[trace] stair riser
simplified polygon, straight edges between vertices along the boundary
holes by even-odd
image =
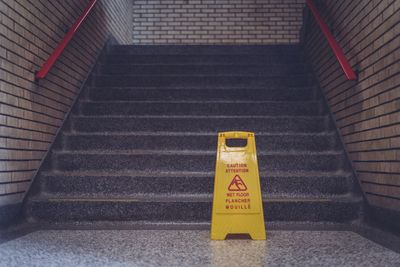
[[[308,86],[311,84],[307,76],[277,77],[247,76],[167,76],[159,76],[151,75],[143,76],[121,75],[107,75],[97,76],[94,82],[94,86],[104,87],[111,86],[115,87],[132,86],[139,86],[162,87],[167,86],[171,87],[178,86],[189,86],[193,87],[212,86],[237,86],[245,86],[249,87],[254,86],[281,87]]]
[[[107,59],[107,64],[126,64],[124,63],[133,64],[169,64],[167,65],[176,64],[237,64],[241,65],[246,64],[272,64],[285,63],[289,64],[304,63],[304,56],[296,54],[296,55],[291,54],[287,55],[278,54],[264,55],[188,55],[114,55],[109,56]]]
[[[158,155],[150,154],[146,155],[104,154],[85,154],[63,153],[55,153],[53,165],[56,169],[64,171],[89,170],[124,170],[147,171],[211,171],[215,170],[215,161],[216,159],[214,155],[190,155],[168,154]],[[294,155],[284,155],[264,155],[258,156],[260,171],[298,171],[302,170],[315,171],[335,171],[342,169],[342,156],[338,155],[310,155],[306,154]]]
[[[290,56],[303,55],[303,48],[299,45],[275,45],[277,46],[269,45],[264,46],[260,45],[218,45],[219,46],[211,45],[135,45],[133,46],[113,46],[110,52],[110,57],[112,57],[120,54],[127,55],[152,55],[159,56],[163,54],[168,55],[232,55],[236,57],[238,55],[277,55],[281,56],[285,55]]]
[[[112,100],[126,101],[130,100],[141,101],[165,101],[170,100],[179,101],[183,100],[204,101],[228,100],[245,101],[301,101],[312,100],[316,98],[313,88],[283,89],[285,88],[277,89],[218,89],[204,88],[200,90],[194,89],[157,89],[113,88],[92,88],[89,92],[89,98],[93,100],[101,100],[105,101]]]
[[[212,136],[202,135],[179,135],[163,136],[141,135],[137,136],[127,135],[104,135],[100,136],[96,135],[91,136],[85,135],[64,135],[63,139],[64,149],[71,150],[91,150],[95,149],[104,150],[110,150],[115,149],[119,150],[130,149],[143,149],[166,150],[206,150],[211,151],[216,150],[217,144],[217,135]],[[321,151],[330,150],[335,148],[336,139],[334,135],[322,136],[304,136],[300,135],[286,136],[274,136],[256,135],[257,151],[288,151],[292,150],[307,151]]]
[[[59,175],[41,177],[44,184],[44,190],[52,194],[95,195],[99,197],[113,195],[133,196],[136,194],[213,194],[214,177],[161,177],[163,176],[145,177],[113,176],[70,176],[64,177]],[[272,194],[281,195],[326,195],[343,194],[347,193],[349,189],[346,177],[292,177],[294,176],[276,177],[272,176],[266,177],[260,177],[262,193],[268,195]]]
[[[282,75],[292,75],[305,74],[311,71],[304,64],[292,65],[285,64],[269,65],[148,65],[117,64],[113,65],[109,65],[104,68],[104,74],[111,74],[146,75],[263,75],[267,76]]]
[[[83,132],[106,132],[148,131],[154,131],[158,132],[163,131],[186,132],[213,132],[234,131],[269,132],[319,132],[327,130],[330,127],[326,117],[322,117],[299,118],[295,117],[280,118],[278,117],[256,118],[201,118],[180,118],[162,117],[152,118],[146,117],[142,118],[122,117],[113,118],[101,117],[76,117],[72,122],[74,131]]]
[[[321,110],[319,102],[295,103],[286,102],[246,103],[197,103],[173,102],[169,103],[129,102],[104,102],[100,103],[96,102],[83,102],[80,109],[82,114],[87,115],[303,115],[319,115]]]
[[[151,221],[210,221],[211,217],[211,202],[114,202],[76,202],[34,202],[29,205],[28,216],[33,216],[33,220],[54,221],[117,221],[138,221],[142,220]],[[264,202],[264,215],[266,221],[321,221],[344,222],[356,219],[358,214],[359,209],[358,205],[352,203],[328,202]]]

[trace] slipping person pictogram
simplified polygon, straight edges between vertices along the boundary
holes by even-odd
[[[239,175],[236,175],[232,180],[229,186],[228,185],[228,190],[231,191],[245,191],[247,190],[247,186],[246,185]]]

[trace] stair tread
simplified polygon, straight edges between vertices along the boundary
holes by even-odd
[[[234,64],[235,65],[250,62],[254,64],[254,62],[260,62],[267,65],[273,63],[284,62],[288,64],[295,64],[304,63],[305,56],[297,54],[289,55],[268,54],[250,55],[243,54],[232,56],[233,55],[216,54],[212,55],[206,54],[201,55],[199,54],[177,55],[165,54],[150,55],[128,54],[127,55],[121,54],[115,54],[106,56],[106,62],[110,64],[117,62],[131,62],[136,60],[136,62],[149,62],[157,64],[169,64],[173,61],[176,65],[180,63],[185,64],[189,63],[194,64],[209,62],[212,64],[221,62]]]
[[[84,194],[78,195],[67,195],[43,193],[32,198],[32,201],[67,202],[134,202],[197,202],[212,202],[213,199],[212,194],[137,194],[129,196],[111,196],[95,197],[92,195],[85,196]],[[349,194],[342,195],[324,196],[326,197],[308,195],[303,197],[297,196],[288,197],[287,195],[281,196],[269,196],[263,195],[262,198],[263,202],[282,202],[286,203],[309,202],[351,202],[353,203],[362,201],[362,197],[357,195]]]
[[[135,149],[158,150],[196,150],[201,151],[214,150],[217,145],[217,133],[184,133],[180,134],[174,133],[158,133],[156,132],[147,134],[140,132],[115,132],[116,134],[109,132],[94,132],[94,134],[78,132],[62,133],[62,145],[57,149],[74,150],[126,150]],[[320,132],[305,134],[297,133],[287,134],[275,133],[277,134],[268,133],[266,134],[256,133],[257,147],[271,151],[326,151],[339,150],[338,143],[335,132],[330,132]]]
[[[266,86],[245,86],[247,87],[239,86],[223,86],[214,85],[198,87],[199,86],[168,86],[168,85],[160,87],[154,86],[143,86],[141,85],[137,86],[131,85],[129,86],[88,86],[88,89],[96,90],[100,89],[104,89],[106,88],[110,90],[117,89],[124,89],[141,90],[139,89],[146,90],[200,90],[200,91],[205,89],[210,90],[263,90],[267,91],[272,90],[277,90],[281,91],[282,87],[273,88]],[[286,87],[286,90],[311,89],[315,89],[315,86],[310,85],[308,86],[290,86]]]
[[[216,67],[223,66],[248,67],[262,67],[271,66],[269,67],[278,66],[288,66],[288,64],[286,63],[273,62],[269,63],[268,62],[262,63],[258,62],[252,63],[238,63],[234,64],[230,63],[218,62],[213,63],[207,62],[203,62],[193,63],[189,62],[177,63],[172,62],[164,63],[147,63],[127,62],[123,62],[119,63],[115,62],[111,62],[107,64],[102,64],[102,66],[107,66],[111,67],[116,66],[197,66],[205,66],[209,67],[218,66]],[[308,64],[300,61],[289,65],[291,66],[296,65],[305,67],[306,69],[310,66]]]
[[[218,135],[214,132],[160,132],[150,132],[132,131],[127,132],[63,132],[63,135],[70,136],[75,136],[79,135],[86,136],[211,136],[217,138]],[[295,136],[304,137],[314,137],[312,136],[321,137],[325,137],[323,136],[329,137],[333,136],[337,133],[334,131],[328,131],[324,132],[317,132],[313,133],[307,132],[255,132],[255,136],[261,136],[259,137],[268,136],[286,136],[291,137]]]
[[[62,176],[114,176],[149,177],[155,177],[153,176],[162,177],[214,177],[215,172],[211,172],[201,171],[197,172],[183,171],[174,172],[158,171],[151,172],[147,171],[128,171],[124,170],[120,171],[89,170],[72,171],[49,170],[41,172],[41,175],[50,176],[55,176],[53,175]],[[353,174],[342,170],[340,171],[295,171],[297,172],[289,171],[281,171],[261,172],[259,173],[260,177],[317,177],[337,177],[350,176]]]
[[[80,103],[84,104],[88,103],[93,104],[129,104],[140,103],[159,104],[182,103],[186,103],[207,104],[288,104],[293,105],[293,101],[273,100],[172,100],[174,99],[168,100],[109,100],[111,101],[103,100],[94,100],[86,99],[84,100],[80,100]],[[321,100],[315,99],[317,100],[312,100],[302,101],[296,104],[308,105],[315,104],[319,104]]]
[[[290,115],[294,116],[305,115],[322,115],[326,114],[326,110],[322,108],[321,101],[317,100],[300,102],[286,101],[225,101],[183,100],[165,99],[160,101],[138,100],[132,99],[132,101],[111,101],[107,100],[99,101],[80,101],[78,110],[74,114],[93,115],[226,115],[233,115],[237,116],[250,115],[254,116],[257,115]]]
[[[250,66],[257,66],[264,67],[275,66],[279,64],[279,62],[285,62],[281,65],[289,65],[287,64],[296,65],[300,65],[307,66],[307,64],[304,64],[304,60],[298,60],[288,61],[287,59],[283,59],[278,61],[277,59],[272,59],[273,62],[267,62],[269,58],[266,58],[264,62],[254,63],[247,63],[250,61],[241,62],[241,60],[235,61],[220,61],[202,62],[200,61],[196,62],[195,60],[191,61],[182,61],[174,62],[169,59],[163,59],[150,62],[145,62],[143,61],[137,62],[133,65],[156,66],[171,66],[169,65],[178,66],[188,66],[186,65],[194,66],[215,65],[219,65],[242,66],[250,64]],[[126,62],[130,62],[126,58],[122,58],[122,60],[117,60],[113,58],[108,58],[106,65],[131,65],[130,63],[123,63]]]
[[[118,53],[112,52],[108,54],[108,58],[113,58],[121,56],[144,57],[152,57],[156,56],[163,57],[183,58],[188,57],[222,57],[235,58],[242,57],[247,58],[267,57],[277,55],[281,56],[285,55],[301,57],[306,56],[300,51],[281,51],[267,50],[263,54],[262,52],[252,53],[241,53],[229,54],[221,52],[214,53],[210,54],[204,53],[176,54],[168,53],[164,52],[160,52],[156,54],[140,54]],[[268,54],[271,53],[273,54]]]
[[[101,149],[93,149],[89,150],[55,150],[54,153],[59,154],[73,154],[96,155],[216,155],[216,150],[170,150],[172,149],[164,150],[157,150],[137,149],[123,150],[113,149],[109,150]],[[258,150],[258,156],[271,155],[328,155],[342,155],[344,151],[340,150],[312,151],[283,151],[268,151]]]
[[[56,171],[42,172],[40,176],[45,181],[42,192],[47,192],[51,194],[64,195],[76,194],[88,196],[121,196],[143,194],[211,194],[213,186],[215,173],[211,171],[197,172],[185,171],[181,173],[175,171],[145,172],[141,171],[135,172],[130,172],[118,170],[115,172],[84,170],[81,172],[74,170],[65,172],[61,171]],[[348,182],[351,177],[351,172],[314,173],[310,172],[299,173],[270,172],[264,171],[260,173],[261,191],[269,196],[284,196],[291,197],[296,196],[303,197],[311,195],[316,196],[324,196],[341,195],[349,193],[350,187]]]
[[[248,57],[267,57],[279,55],[282,56],[286,56],[286,59],[290,59],[287,57],[289,56],[293,57],[293,62],[305,62],[297,60],[305,57],[303,54],[297,51],[293,52],[281,51],[267,51],[264,53],[255,53],[249,54],[241,53],[232,55],[232,54],[217,53],[209,54],[196,53],[180,54],[175,54],[163,52],[155,54],[150,54],[142,53],[144,54],[124,53],[120,53],[112,52],[108,55],[108,59],[118,58],[122,56],[141,57],[152,57],[156,56],[163,57],[178,57],[182,58],[191,57],[206,57],[204,58],[213,57],[226,57],[230,58],[241,57],[245,58]]]
[[[226,118],[237,119],[244,119],[271,118],[278,119],[291,118],[300,119],[298,118],[305,119],[323,119],[328,117],[328,115],[301,115],[297,116],[293,115],[279,115],[281,116],[275,115],[90,115],[74,114],[73,117],[78,118],[136,118],[181,118],[205,118],[216,119],[220,118],[222,119]]]
[[[196,53],[194,54],[204,53],[213,54],[218,53],[222,53],[230,55],[245,54],[258,54],[274,52],[297,53],[303,53],[303,46],[300,44],[251,44],[241,45],[223,44],[219,45],[195,44],[190,45],[172,44],[157,44],[151,45],[141,44],[129,45],[119,44],[117,45],[113,45],[110,54],[117,54],[121,53],[124,54],[136,52],[142,54],[156,55],[164,53],[164,54],[189,53]]]
[[[155,55],[154,53],[150,54],[143,53],[137,54],[130,54],[126,52],[122,53],[115,53],[115,51],[110,51],[109,55],[113,56],[120,55],[125,55],[150,56],[178,56],[182,57],[189,56],[264,56],[268,56],[272,51],[274,54],[279,53],[287,53],[295,55],[302,55],[302,51],[301,48],[293,48],[299,50],[293,51],[287,51],[287,49],[294,49],[290,46],[283,52],[281,47],[272,45],[269,47],[270,45],[249,45],[240,45],[242,49],[245,48],[263,48],[265,51],[258,51],[254,53],[235,52],[234,54],[226,54],[223,48],[230,48],[231,45],[222,45],[218,47],[220,51],[215,53],[209,54],[198,53],[198,49],[206,48],[210,48],[210,46],[204,45],[190,45],[191,48],[196,48],[196,53],[184,54],[175,54],[169,53],[162,51],[158,51]],[[184,46],[177,45],[177,49],[178,48],[184,49]],[[139,44],[137,48],[141,48]],[[142,45],[143,48],[147,45]],[[153,45],[156,47],[158,45]]]
[[[119,221],[95,220],[97,221],[67,221],[47,222],[43,221],[37,222],[29,222],[32,224],[37,224],[38,226],[52,229],[71,230],[71,229],[84,230],[90,229],[91,230],[118,229],[127,230],[155,230],[159,229],[164,230],[209,230],[211,225],[210,220],[183,221],[184,220],[166,221],[159,220]],[[265,221],[268,230],[316,230],[329,231],[348,230],[349,227],[348,223],[328,221],[309,221],[306,220],[302,221]]]
[[[307,79],[311,75],[307,73],[303,74],[280,75],[274,74],[269,75],[263,74],[251,74],[253,75],[247,74],[112,74],[102,73],[104,74],[98,74],[93,76],[96,77],[117,77],[117,78],[122,76],[127,77],[150,77],[154,78],[159,77],[244,77],[255,78],[253,77],[270,79],[275,78],[280,78],[284,79],[293,78],[303,77],[303,78],[307,77]]]

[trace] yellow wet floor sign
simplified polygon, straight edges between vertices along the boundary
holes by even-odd
[[[211,232],[211,239],[216,240],[222,240],[226,238],[227,234],[249,234],[253,240],[265,240],[266,236],[263,212],[262,200],[254,134],[249,132],[225,132],[219,133],[218,140],[217,155],[213,202]],[[235,147],[227,146],[226,139],[247,139],[247,145],[243,147]]]

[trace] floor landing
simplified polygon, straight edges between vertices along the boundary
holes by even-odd
[[[64,266],[183,266],[400,266],[400,254],[382,246],[351,231],[268,231],[268,241],[235,240],[213,241],[209,240],[209,231],[198,230],[194,231],[157,230],[39,230],[13,240],[0,244],[0,266]]]

